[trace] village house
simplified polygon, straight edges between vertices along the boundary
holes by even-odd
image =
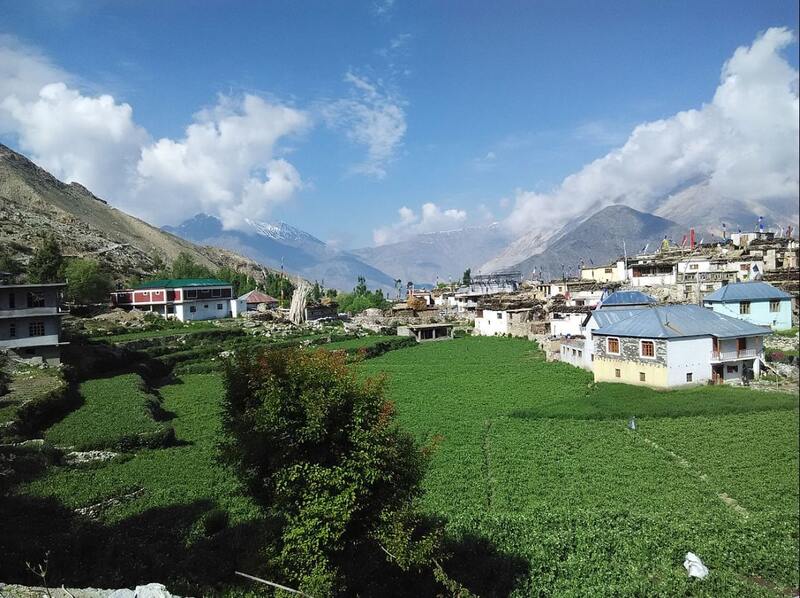
[[[279,306],[279,301],[269,295],[257,290],[253,290],[240,296],[237,300],[238,306],[236,311],[240,314],[246,312],[257,311],[259,305],[264,305],[264,309],[273,309]]]
[[[477,280],[475,276],[470,285],[461,287],[456,291],[454,296],[456,309],[459,313],[474,312],[477,308],[480,301],[485,298],[493,295],[516,292],[520,284],[515,280]]]
[[[775,330],[786,330],[792,328],[792,295],[764,282],[756,281],[729,284],[703,297],[703,305],[717,313],[736,318],[761,326],[767,326]]]
[[[34,284],[7,284],[2,282],[5,278],[0,277],[0,350],[6,350],[16,358],[34,361],[41,360],[45,364],[56,365],[60,363],[60,346],[67,344],[60,340],[61,326],[61,319],[66,313],[61,307],[61,299],[66,283]]]
[[[609,264],[598,266],[583,266],[581,269],[581,278],[585,280],[591,280],[597,282],[621,282],[625,281],[627,274],[626,268],[624,260],[618,260]]]
[[[154,313],[168,319],[176,319],[183,322],[188,321],[228,318],[238,314],[238,303],[233,297],[233,288],[230,283],[216,279],[165,279],[142,283],[130,289],[111,292],[111,302],[113,306],[128,310],[134,309]]]
[[[595,382],[618,382],[662,388],[691,384],[735,382],[758,378],[763,357],[763,340],[772,330],[695,305],[668,305],[639,309],[631,316],[593,330],[594,358],[592,366]]]
[[[635,315],[635,311],[658,303],[655,298],[639,291],[617,291],[610,294],[592,311],[584,315],[578,334],[562,340],[560,360],[591,371],[594,358],[594,346],[592,338],[592,331]]]
[[[672,285],[676,284],[677,267],[676,269],[677,258],[670,255],[664,256],[657,254],[644,254],[628,259],[627,284],[633,287]]]
[[[550,311],[549,321],[549,335],[557,337],[567,337],[580,336],[582,332],[581,326],[588,313],[590,313],[592,308],[588,306],[569,306],[563,304],[553,306]]]

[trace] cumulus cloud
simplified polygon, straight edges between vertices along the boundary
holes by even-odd
[[[506,222],[513,231],[519,233],[559,224],[586,211],[619,202],[644,210],[653,210],[664,196],[684,185],[703,180],[720,196],[763,201],[797,199],[799,189],[798,154],[798,72],[781,56],[781,51],[795,41],[792,32],[784,28],[772,28],[757,38],[750,47],[739,47],[722,68],[721,80],[712,100],[698,109],[683,111],[667,119],[645,123],[636,127],[623,145],[568,177],[550,193],[517,191],[513,211]]]
[[[322,114],[328,125],[337,130],[343,130],[351,141],[366,148],[367,154],[365,159],[351,168],[352,172],[381,178],[385,177],[387,167],[395,158],[406,132],[406,119],[403,101],[393,93],[383,88],[381,84],[348,72],[344,80],[352,86],[351,97],[335,101],[323,107]]]
[[[415,235],[429,232],[433,232],[462,227],[467,219],[467,211],[456,209],[449,209],[443,210],[435,204],[430,202],[422,205],[420,214],[416,214],[413,210],[405,206],[401,207],[398,211],[400,220],[390,225],[373,230],[373,240],[376,245],[383,245],[404,240]]]
[[[280,156],[276,146],[282,139],[305,130],[311,121],[305,112],[249,94],[240,97],[220,96],[215,105],[197,113],[181,139],[152,139],[145,129],[135,123],[131,106],[108,95],[90,95],[74,86],[72,78],[34,51],[8,36],[0,38],[0,133],[16,135],[21,149],[61,180],[78,182],[125,210],[154,223],[174,222],[200,211],[220,216],[226,228],[241,226],[245,218],[264,218],[276,204],[288,200],[303,184],[296,167]]]

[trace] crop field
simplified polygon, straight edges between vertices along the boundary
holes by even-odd
[[[372,335],[363,337],[347,340],[328,343],[320,346],[328,350],[341,350],[356,349],[373,346],[379,342],[395,340],[398,336]]]
[[[48,430],[45,437],[52,445],[71,446],[79,450],[109,449],[140,445],[150,438],[162,436],[166,428],[165,424],[154,419],[153,409],[160,407],[155,397],[147,392],[140,377],[134,373],[120,376],[87,381],[81,385],[80,392],[84,399],[84,404]]]
[[[396,403],[401,424],[422,442],[436,444],[422,502],[427,512],[445,522],[450,557],[443,564],[450,575],[481,596],[592,596],[623,595],[782,596],[798,587],[798,396],[728,387],[702,387],[666,392],[613,384],[594,385],[588,373],[560,363],[546,363],[534,344],[519,339],[465,338],[395,350],[356,365],[361,375],[386,375],[387,395]],[[186,374],[158,390],[168,421],[155,422],[146,406],[154,397],[133,374],[89,381],[80,387],[85,403],[45,433],[56,444],[108,447],[132,431],[167,425],[175,429],[176,442],[161,448],[134,447],[110,461],[80,466],[56,466],[18,488],[19,501],[35,501],[20,511],[16,502],[3,506],[10,529],[25,530],[25,537],[0,536],[0,551],[23,545],[26,551],[0,567],[14,571],[56,545],[50,564],[54,577],[79,584],[133,584],[146,578],[167,581],[187,594],[226,594],[232,570],[258,570],[257,539],[267,534],[259,511],[232,475],[216,460],[223,389],[220,373]],[[705,581],[689,581],[681,564],[687,550],[697,553],[712,571]],[[387,339],[373,336],[321,346],[354,349]],[[94,508],[91,525],[73,509]],[[638,431],[625,428],[631,415],[637,416]],[[136,547],[151,546],[146,556]]]
[[[365,375],[386,373],[388,394],[396,402],[401,422],[415,432],[421,443],[439,439],[426,485],[425,506],[431,514],[445,518],[450,536],[484,539],[495,553],[489,560],[509,585],[494,584],[515,595],[638,595],[777,596],[798,586],[798,396],[725,387],[705,387],[665,392],[614,384],[593,385],[590,374],[563,364],[547,364],[532,344],[518,339],[467,338],[392,352],[359,365]],[[688,580],[681,563],[688,550],[699,554],[712,574],[701,583]],[[453,571],[461,580],[476,587],[493,572]],[[638,429],[635,433],[625,427],[631,415],[637,415]]]

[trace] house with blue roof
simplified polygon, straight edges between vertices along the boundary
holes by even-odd
[[[658,305],[622,312],[617,316],[602,315],[599,309],[592,317],[599,315],[599,327],[592,331],[593,354],[592,369],[596,382],[618,382],[662,388],[693,384],[714,383],[738,383],[759,377],[763,358],[764,338],[773,332],[769,327],[760,326],[695,305]]]
[[[594,348],[592,340],[592,334],[595,329],[634,315],[635,311],[656,304],[657,300],[650,295],[639,291],[616,291],[605,297],[594,310],[584,315],[580,327],[580,331],[576,338],[565,339],[562,343],[561,350],[561,360],[576,366],[589,370],[593,370]]]
[[[730,283],[704,297],[703,305],[717,313],[740,319],[756,325],[768,326],[774,330],[786,330],[792,327],[791,295],[767,283],[759,281]]]

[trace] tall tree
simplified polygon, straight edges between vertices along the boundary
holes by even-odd
[[[65,268],[65,276],[67,283],[67,298],[76,303],[93,303],[107,301],[112,285],[111,277],[108,273],[103,271],[100,265],[94,260],[78,258],[70,261]]]
[[[462,282],[464,286],[469,286],[471,283],[471,270],[472,269],[468,268],[464,271],[462,278]]]
[[[361,380],[345,366],[344,355],[320,350],[313,352],[298,349],[266,350],[239,353],[226,367],[226,395],[223,402],[223,439],[219,449],[222,460],[231,466],[276,524],[277,536],[265,550],[270,570],[282,572],[283,579],[313,596],[370,594],[363,589],[375,580],[364,580],[377,561],[386,565],[388,550],[402,567],[418,566],[428,560],[435,545],[435,536],[413,537],[419,521],[417,505],[428,454],[416,446],[412,437],[397,426],[393,406],[384,396],[382,380]]]
[[[60,246],[53,235],[48,234],[43,239],[41,243],[36,249],[28,265],[28,278],[31,282],[38,283],[46,283],[59,282],[63,277],[63,272],[64,260]]]

